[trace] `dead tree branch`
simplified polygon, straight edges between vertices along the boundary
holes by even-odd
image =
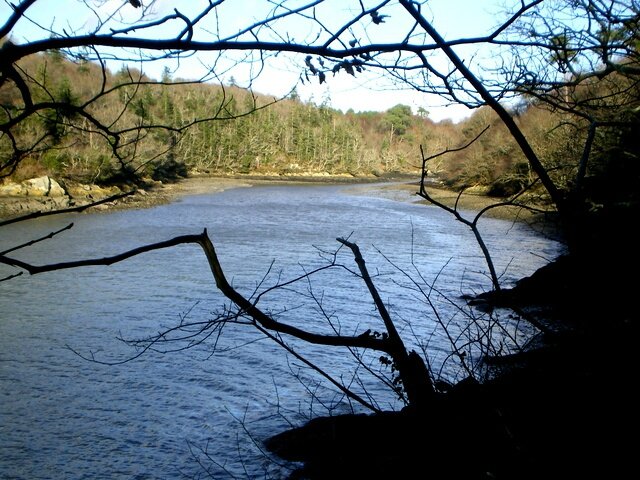
[[[377,409],[364,399],[356,396],[348,389],[332,379],[298,355],[279,337],[282,333],[312,344],[377,350],[388,354],[393,360],[399,372],[410,405],[421,407],[425,405],[434,391],[428,371],[421,358],[414,352],[408,353],[394,324],[371,279],[360,251],[356,244],[343,239],[337,239],[340,243],[351,249],[360,272],[361,277],[365,282],[388,332],[379,338],[367,332],[360,335],[323,334],[311,332],[277,320],[256,306],[256,302],[248,299],[231,286],[227,280],[206,229],[201,234],[180,236],[161,242],[145,245],[113,256],[42,265],[35,265],[9,257],[5,254],[0,255],[0,262],[22,269],[32,275],[59,270],[89,266],[108,266],[145,253],[186,244],[196,244],[203,250],[217,287],[223,295],[239,308],[234,317],[247,316],[251,318],[256,328],[327,378],[347,395],[373,410]],[[145,346],[142,353],[152,347],[156,342],[152,341]],[[155,341],[166,340],[166,335],[160,335]]]
[[[486,127],[472,140],[463,146],[455,149],[448,149],[426,158],[421,144],[420,149],[422,160],[422,170],[419,193],[417,194],[422,197],[434,205],[452,214],[457,220],[466,225],[472,230],[477,242],[481,249],[490,272],[493,287],[497,292],[501,289],[498,276],[489,251],[479,231],[477,224],[480,216],[477,216],[471,221],[463,217],[457,207],[458,203],[463,191],[460,191],[456,200],[454,207],[450,207],[438,201],[431,196],[426,188],[427,168],[427,162],[432,159],[450,152],[462,150],[468,147],[476,141],[490,128]]]
[[[344,239],[336,239],[341,243],[351,249],[363,279],[386,327],[388,335],[388,340],[392,346],[387,352],[392,358],[398,370],[410,405],[420,408],[426,407],[435,391],[427,368],[420,356],[414,351],[408,353],[406,348],[393,322],[372,281],[364,260],[357,245]]]
[[[136,193],[136,190],[130,191],[110,196],[100,200],[84,205],[63,209],[48,211],[42,211],[34,212],[21,216],[5,220],[0,222],[0,227],[15,223],[29,220],[46,216],[70,213],[79,213],[96,206],[113,202],[132,195]]]

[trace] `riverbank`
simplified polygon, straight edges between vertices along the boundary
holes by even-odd
[[[46,176],[28,180],[19,184],[11,183],[0,186],[0,220],[33,213],[81,207],[100,201],[104,201],[90,210],[100,211],[135,208],[149,208],[171,202],[183,196],[216,193],[233,188],[244,188],[256,185],[347,184],[352,194],[388,198],[392,200],[430,204],[417,195],[419,185],[416,175],[397,175],[375,176],[290,176],[284,177],[247,175],[225,176],[207,176],[195,175],[172,182],[149,182],[142,187],[112,186],[108,187],[61,181]],[[502,199],[489,197],[480,193],[465,193],[460,195],[435,183],[428,190],[433,199],[450,207],[457,206],[470,219],[483,209],[501,202]],[[535,224],[549,223],[545,215],[514,206],[503,206],[487,210],[485,216]],[[115,195],[121,198],[104,202]],[[125,197],[121,195],[128,192],[133,192]]]
[[[183,196],[216,193],[233,188],[250,187],[254,185],[277,184],[355,184],[397,181],[398,177],[390,177],[316,176],[284,177],[239,175],[235,176],[208,176],[194,175],[171,182],[148,181],[141,186],[101,186],[61,180],[46,176],[26,180],[20,183],[8,182],[0,186],[0,220],[33,213],[83,207],[96,202],[104,202],[93,207],[91,211],[100,211],[131,208],[147,208],[172,202]]]
[[[354,194],[387,198],[393,200],[431,205],[431,203],[418,195],[419,187],[419,172],[413,175],[407,174],[391,174],[383,176],[365,176],[357,177],[340,175],[336,176],[322,176],[278,177],[260,176],[210,177],[213,181],[220,178],[244,182],[248,185],[283,184],[287,185],[298,184],[343,184],[349,186],[349,192]],[[472,220],[475,215],[482,210],[487,209],[484,214],[488,217],[516,221],[522,221],[533,224],[549,220],[547,214],[553,214],[551,210],[545,211],[549,207],[533,204],[534,210],[527,209],[516,205],[507,205],[495,206],[506,201],[502,198],[486,196],[481,189],[470,189],[461,194],[456,191],[447,188],[441,183],[435,180],[427,186],[429,195],[436,201],[451,208],[456,207],[467,219]],[[206,189],[209,179],[194,177],[185,181],[185,193],[189,195],[189,182],[194,181],[195,189],[199,184]],[[176,185],[178,195],[182,191],[181,183]]]
[[[98,202],[104,202],[91,208],[91,211],[99,211],[134,208],[147,208],[168,203],[181,196],[188,195],[220,192],[232,188],[247,187],[251,184],[239,179],[216,177],[190,177],[172,183],[150,182],[141,187],[113,186],[102,186],[57,180],[48,176],[44,176],[17,183],[6,183],[0,187],[0,220],[34,213],[82,207]]]
[[[602,258],[565,255],[520,281],[514,288],[479,295],[469,302],[481,311],[490,312],[497,308],[507,308],[524,319],[534,319],[544,327],[535,343],[515,354],[488,356],[483,360],[491,372],[481,383],[470,377],[443,390],[436,390],[428,405],[418,410],[408,408],[399,412],[385,412],[366,415],[339,415],[318,418],[270,437],[265,443],[267,449],[282,458],[301,463],[302,467],[291,475],[290,479],[361,478],[437,478],[477,480],[501,479],[508,480],[607,478],[623,478],[633,471],[635,462],[633,435],[637,409],[633,385],[638,366],[635,343],[639,336],[633,282],[624,281],[624,271],[635,271],[638,264],[637,254],[627,256],[628,248],[601,254]]]

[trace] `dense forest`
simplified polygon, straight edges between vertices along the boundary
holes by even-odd
[[[172,77],[167,69],[162,79],[150,79],[138,70],[125,67],[114,73],[89,62],[72,62],[58,51],[28,57],[21,62],[21,68],[38,86],[39,100],[86,107],[90,114],[120,129],[122,133],[117,144],[72,110],[58,107],[30,117],[16,128],[17,143],[35,144],[10,178],[15,181],[46,174],[57,178],[104,185],[146,180],[169,180],[192,173],[219,175],[320,175],[379,176],[397,172],[418,174],[420,170],[420,146],[427,156],[452,150],[429,163],[429,173],[453,188],[471,188],[497,196],[510,195],[530,184],[535,177],[516,143],[493,111],[487,107],[480,108],[461,123],[431,121],[426,110],[414,113],[409,106],[400,104],[384,112],[343,112],[331,108],[329,99],[320,104],[301,101],[294,90],[285,98],[277,99],[231,85],[193,82]],[[575,151],[584,143],[589,124],[577,116],[538,105],[535,100],[524,97],[513,109],[520,127],[526,134],[558,184],[575,176]],[[628,128],[624,131],[608,131],[596,139],[591,172],[604,171],[613,151],[625,151],[618,141],[625,136],[632,141]],[[6,112],[19,103],[20,93],[11,83],[0,88],[0,100]],[[611,116],[638,115],[631,107],[626,111],[611,112]],[[36,132],[43,129],[49,134],[39,143]],[[93,98],[104,84],[110,93]],[[0,149],[12,148],[6,136]],[[625,178],[624,168],[618,168],[620,180]],[[606,109],[607,95],[603,95],[602,108]],[[624,155],[616,157],[616,163],[624,162]],[[114,88],[123,83],[129,85],[125,88]]]

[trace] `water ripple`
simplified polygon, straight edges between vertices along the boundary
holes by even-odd
[[[0,285],[0,477],[8,479],[162,479],[198,473],[195,457],[203,450],[241,477],[245,466],[263,474],[263,460],[243,431],[243,423],[259,440],[309,415],[309,392],[292,375],[319,380],[295,359],[287,359],[277,345],[265,340],[235,349],[256,336],[249,328],[228,326],[219,346],[230,350],[213,356],[207,348],[171,354],[150,353],[131,363],[112,367],[86,362],[66,347],[110,362],[136,353],[116,338],[141,338],[176,323],[186,311],[188,320],[206,320],[226,302],[215,289],[203,255],[196,247],[187,246],[145,255],[107,268],[89,268],[18,278]],[[377,253],[377,248],[408,272],[412,267],[409,254],[413,240],[414,256],[425,279],[437,280],[442,291],[455,297],[463,291],[488,289],[486,269],[471,233],[439,210],[382,198],[348,195],[339,186],[259,187],[188,197],[176,203],[151,209],[44,218],[29,224],[3,227],[0,247],[44,235],[72,220],[77,225],[67,234],[19,253],[23,259],[41,263],[53,252],[59,261],[109,255],[146,243],[209,229],[224,267],[238,289],[250,293],[269,268],[290,277],[323,262],[313,244],[328,252],[337,249],[336,237],[350,235],[360,245],[384,297],[411,342],[429,341],[429,351],[436,359],[449,348],[445,338],[431,335],[437,330],[435,320],[418,295],[398,286],[398,272]],[[507,268],[506,282],[530,273],[559,251],[559,246],[511,223],[489,220],[484,227],[499,270]],[[354,277],[337,270],[313,279],[313,292],[322,299],[342,332],[383,329],[365,289]],[[280,290],[276,297],[264,299],[264,308],[280,309],[293,305],[301,307],[282,314],[283,320],[319,331],[332,331],[309,299],[307,286],[301,285],[297,292]],[[290,342],[330,372],[350,379],[353,364],[346,352]],[[394,397],[370,381],[371,393],[380,395],[382,405],[395,405]],[[336,395],[324,385],[310,386],[330,404]],[[336,401],[335,412],[348,411],[348,406]],[[349,254],[339,260],[355,269]],[[454,319],[456,313],[443,311],[445,319]],[[278,280],[272,275],[266,285]]]

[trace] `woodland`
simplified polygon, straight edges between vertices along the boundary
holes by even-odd
[[[98,133],[69,127],[65,122],[72,114],[61,109],[30,117],[17,131],[17,138],[24,143],[33,142],[35,132],[46,131],[49,136],[45,147],[29,153],[5,179],[16,181],[46,175],[62,180],[107,185],[142,185],[149,180],[172,181],[190,174],[275,176],[336,175],[382,177],[396,172],[419,176],[421,169],[420,146],[427,155],[451,149],[457,149],[429,163],[429,174],[454,190],[471,188],[491,196],[506,197],[516,193],[532,182],[534,176],[518,146],[494,112],[488,107],[479,108],[458,124],[448,120],[436,123],[430,119],[426,109],[413,113],[410,106],[399,104],[385,111],[343,112],[330,107],[330,97],[318,102],[300,100],[294,88],[287,97],[278,99],[233,85],[200,83],[172,77],[167,68],[161,79],[151,79],[135,68],[126,66],[114,74],[92,62],[76,63],[55,50],[23,59],[19,67],[39,82],[36,96],[65,104],[82,104],[93,98],[105,75],[106,86],[115,91],[100,98],[93,106],[105,118],[117,118],[122,124],[143,126],[188,125],[195,119],[210,118],[215,120],[198,122],[183,133],[172,132],[162,128],[150,128],[135,141],[136,160],[127,163],[124,169],[113,156],[110,145],[101,141]],[[571,169],[574,161],[573,153],[582,140],[573,134],[576,128],[568,116],[525,99],[512,108],[518,124],[542,156],[555,159],[549,170]],[[18,89],[6,86],[0,92],[4,106],[18,105],[21,101]],[[4,158],[10,158],[10,144],[4,143]],[[126,88],[113,88],[125,82]]]
[[[231,303],[205,327],[181,324],[171,331],[170,342],[184,342],[190,348],[215,325],[245,322],[282,347],[284,354],[305,358],[286,342],[289,337],[328,347],[379,352],[381,365],[393,367],[389,384],[406,402],[402,411],[319,418],[268,439],[265,448],[283,458],[304,464],[290,478],[614,478],[634,471],[636,407],[633,380],[637,372],[637,226],[640,210],[639,85],[640,5],[634,0],[514,1],[503,22],[485,36],[444,40],[425,11],[429,2],[353,2],[352,16],[335,26],[319,1],[290,7],[285,1],[235,35],[199,38],[197,28],[225,2],[207,2],[196,14],[172,13],[151,20],[143,15],[150,2],[123,2],[121,7],[143,11],[135,23],[113,27],[109,16],[86,36],[50,30],[42,41],[21,43],[9,34],[36,0],[12,3],[13,13],[3,26],[0,71],[0,173],[6,182],[48,175],[61,181],[117,186],[123,193],[195,174],[277,176],[347,175],[354,178],[381,177],[396,173],[415,174],[417,194],[471,228],[484,252],[494,290],[464,300],[469,307],[487,314],[504,307],[537,330],[535,346],[499,355],[485,344],[487,370],[452,385],[435,379],[426,360],[404,346],[356,244],[338,239],[357,264],[353,271],[365,284],[386,331],[348,335],[312,331],[307,327],[280,323],[257,305],[261,295],[238,292],[227,280],[207,232],[175,238],[105,258],[56,263],[32,265],[11,255],[35,240],[22,238],[14,249],[0,253],[0,262],[16,270],[9,277],[118,262],[145,253],[187,243],[200,245],[217,287]],[[306,81],[331,82],[331,74],[360,75],[366,70],[381,70],[402,84],[471,107],[474,113],[459,123],[431,121],[427,110],[415,111],[402,103],[384,112],[343,112],[331,108],[330,98],[302,102],[294,88],[285,98],[273,98],[231,83],[184,79],[169,69],[157,80],[130,65],[112,73],[105,65],[100,47],[143,49],[146,61],[202,50],[256,52],[258,64],[276,52],[294,52],[304,57],[301,75]],[[532,213],[559,233],[568,252],[510,289],[502,288],[476,224],[492,207],[483,208],[471,221],[455,205],[443,204],[429,194],[432,179],[459,193],[471,190],[495,198],[495,204]],[[490,68],[460,57],[455,48],[472,44],[505,49],[501,63]],[[275,40],[264,33],[278,31],[279,22],[292,17],[318,29],[317,39],[296,43],[280,31]],[[401,13],[412,21],[398,42],[366,41]],[[183,26],[176,35],[152,40],[139,33],[174,21]],[[161,332],[136,345],[143,350],[161,348],[170,332]],[[369,408],[368,402],[337,379],[328,380],[349,398]],[[452,342],[452,356],[465,366],[465,354]],[[447,57],[446,67],[430,60],[434,51]]]

